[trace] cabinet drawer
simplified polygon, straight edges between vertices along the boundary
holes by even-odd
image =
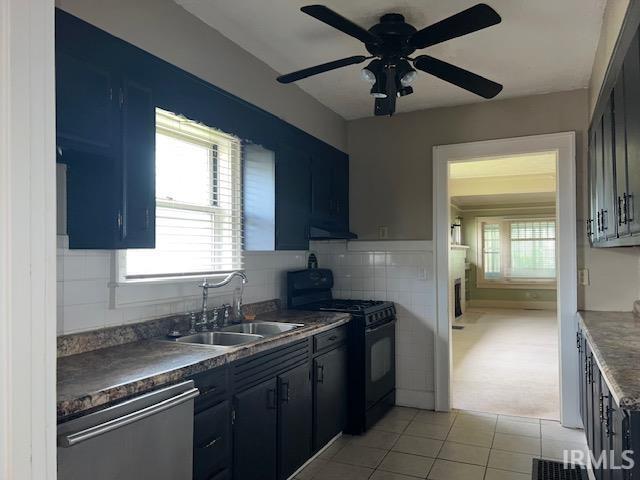
[[[195,400],[195,414],[224,399],[227,395],[228,387],[228,368],[224,367],[221,367],[202,373],[192,377],[196,387],[200,390],[200,395]]]
[[[194,479],[199,480],[208,480],[216,472],[230,465],[231,431],[231,414],[229,401],[225,401],[217,406],[207,409],[197,414],[194,419]]]
[[[314,336],[314,352],[316,352],[330,348],[333,348],[341,344],[346,341],[347,337],[347,325],[341,326],[318,335]]]

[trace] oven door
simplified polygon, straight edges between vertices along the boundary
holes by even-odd
[[[370,408],[395,389],[395,325],[396,321],[395,318],[385,323],[366,329],[365,334],[366,376],[365,388],[366,392],[366,409]]]

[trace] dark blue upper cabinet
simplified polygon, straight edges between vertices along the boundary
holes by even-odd
[[[121,248],[155,248],[155,107],[151,89],[131,78],[124,77],[122,88],[122,178],[123,186],[121,232]]]
[[[74,148],[95,152],[108,153],[113,146],[114,119],[116,120],[113,97],[118,88],[117,79],[109,66],[101,65],[96,61],[73,56],[58,48],[56,58],[57,115],[57,129],[58,145],[61,149]]]
[[[311,164],[310,157],[306,152],[286,146],[281,146],[276,153],[276,250],[307,250],[309,246],[309,223],[311,207]]]
[[[313,226],[333,230],[348,231],[348,197],[349,171],[348,156],[340,152],[323,153],[314,155],[312,162],[312,218],[311,222]]]
[[[56,22],[58,161],[69,164],[67,196],[69,244],[71,248],[115,249],[136,248],[153,248],[155,239],[155,106],[213,127],[276,152],[276,249],[308,249],[310,222],[320,221],[326,225],[348,227],[348,157],[344,153],[269,113],[195,76],[58,9],[56,13]],[[314,174],[310,158],[314,159]]]

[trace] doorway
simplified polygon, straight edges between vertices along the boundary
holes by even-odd
[[[450,284],[452,289],[452,407],[457,409],[552,420],[559,420],[559,399],[556,298],[556,152],[540,152],[525,155],[450,162],[448,180],[452,230],[450,257]]]
[[[522,158],[542,154],[551,155],[556,173],[557,194],[554,201],[555,271],[557,294],[554,299],[546,298],[546,308],[556,306],[556,314],[547,318],[555,335],[558,362],[556,368],[559,388],[555,394],[559,408],[559,416],[563,425],[578,428],[581,424],[578,415],[577,355],[574,348],[577,317],[575,175],[575,136],[573,132],[477,142],[434,147],[433,155],[434,209],[433,222],[436,280],[436,314],[437,318],[435,380],[436,387],[435,398],[436,409],[446,411],[454,407],[454,343],[457,335],[467,329],[469,339],[473,337],[473,328],[484,316],[485,333],[499,330],[504,321],[500,312],[493,311],[487,303],[478,302],[463,314],[461,320],[455,321],[455,281],[465,273],[455,276],[456,259],[452,248],[452,219],[451,193],[448,181],[451,166],[492,159]],[[512,229],[546,228],[549,234],[551,222],[538,214],[535,221],[524,222],[512,215],[502,215],[499,222],[494,219],[475,222],[477,228],[482,229],[487,236],[499,237]],[[520,323],[527,324],[532,320],[522,310],[528,306],[528,302],[510,303],[506,299],[500,307],[515,307],[512,317],[521,319]],[[495,262],[486,271],[485,280],[492,280],[492,275],[505,279],[514,267],[517,271],[518,265],[509,265],[509,269],[497,268]],[[532,382],[523,377],[519,383],[521,388],[536,388]],[[543,354],[532,348],[530,356],[542,360]],[[535,167],[542,160],[531,157],[528,165]],[[477,385],[478,391],[490,391],[492,387]],[[461,350],[460,354],[469,355]]]

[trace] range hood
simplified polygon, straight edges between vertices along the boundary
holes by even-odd
[[[312,225],[309,230],[309,240],[320,240],[343,239],[356,239],[357,235],[353,233],[346,230],[330,228],[317,227]]]

